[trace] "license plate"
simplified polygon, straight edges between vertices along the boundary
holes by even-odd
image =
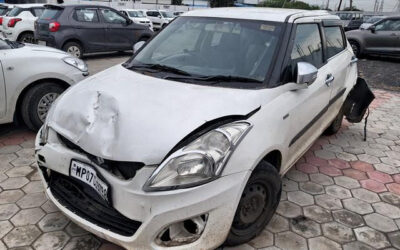
[[[38,44],[39,45],[47,46],[45,45],[47,45],[46,41],[40,41],[39,39]]]
[[[91,187],[100,195],[102,199],[109,203],[109,198],[108,192],[109,188],[107,184],[98,177],[97,174],[96,170],[91,166],[87,164],[74,160],[71,161],[70,172],[70,176],[71,176],[87,184]]]

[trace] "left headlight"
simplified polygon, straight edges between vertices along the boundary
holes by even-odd
[[[163,162],[154,172],[144,186],[145,191],[167,190],[197,186],[212,180],[218,177],[222,171],[229,157],[245,134],[250,130],[251,124],[246,121],[239,121],[224,125],[208,132],[198,138],[191,143],[174,153]]]
[[[88,68],[86,64],[83,60],[73,57],[67,57],[63,58],[63,61],[68,64],[82,71],[83,72],[87,72],[88,70]]]

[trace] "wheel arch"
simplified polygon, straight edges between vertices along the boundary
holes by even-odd
[[[278,150],[276,149],[271,151],[264,156],[261,161],[263,161],[267,162],[271,164],[276,168],[278,172],[280,172],[282,163],[282,153]]]
[[[30,34],[34,35],[34,31],[30,30],[24,30],[20,32],[17,37],[17,41],[19,41],[22,35],[28,33],[32,33]]]
[[[67,89],[71,85],[65,81],[61,79],[55,78],[44,78],[35,81],[27,85],[20,93],[17,99],[17,100],[14,112],[14,121],[22,121],[21,112],[21,110],[22,102],[27,92],[32,88],[42,83],[47,82],[52,82],[60,86],[65,89]]]
[[[80,39],[76,38],[68,38],[64,41],[63,42],[61,46],[61,49],[63,49],[66,44],[70,42],[74,42],[78,43],[82,47],[85,52],[86,48],[84,44]]]

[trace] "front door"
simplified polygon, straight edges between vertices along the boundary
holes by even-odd
[[[131,29],[134,24],[129,23],[128,19],[123,16],[119,13],[113,10],[105,8],[100,9],[101,16],[103,20],[106,25],[105,35],[110,49],[121,50],[125,50],[132,49],[134,38],[134,33]]]
[[[368,52],[385,53],[400,53],[400,19],[386,19],[374,25],[376,31],[368,33],[365,40],[366,44],[366,49]]]
[[[316,80],[310,85],[307,88],[288,92],[283,95],[285,106],[284,110],[289,110],[287,116],[290,120],[291,128],[286,136],[288,147],[288,166],[291,166],[311,145],[320,135],[327,122],[324,118],[327,112],[331,90],[329,86],[326,82],[330,80],[330,68],[324,63],[323,54],[323,49],[321,35],[321,28],[319,23],[299,23],[296,28],[293,46],[288,65],[289,71],[292,78],[289,82],[295,81],[296,71],[296,66],[298,62],[307,62],[318,68],[318,75]]]

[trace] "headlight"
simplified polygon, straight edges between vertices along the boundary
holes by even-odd
[[[40,133],[39,136],[39,145],[41,145],[41,146],[46,144],[48,139],[49,127],[48,128],[46,121],[41,128],[39,132]]]
[[[88,70],[86,63],[82,60],[74,57],[67,57],[63,58],[63,61],[68,64],[84,72],[87,72]]]
[[[225,125],[210,131],[176,152],[166,159],[154,172],[144,186],[144,191],[166,190],[191,187],[213,180],[219,176],[229,157],[243,137],[251,127],[251,124],[245,121],[240,121]]]

